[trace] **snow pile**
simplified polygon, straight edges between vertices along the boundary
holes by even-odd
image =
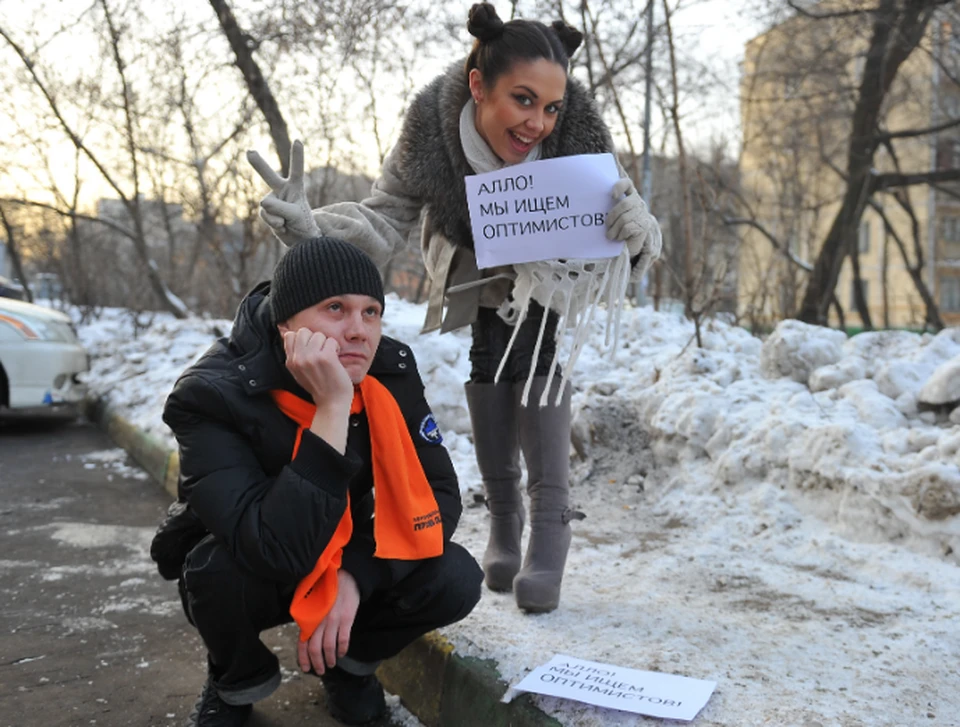
[[[932,409],[940,407],[956,407],[960,400],[960,355],[949,360],[937,368],[918,394],[918,404]],[[951,415],[951,421],[957,422],[958,413],[954,411]]]
[[[792,322],[784,322],[765,342],[719,321],[705,327],[703,348],[695,347],[692,324],[677,315],[637,309],[624,312],[618,352],[603,354],[605,316],[600,316],[573,373],[572,504],[588,518],[575,524],[560,610],[534,618],[518,611],[510,595],[486,592],[470,618],[443,631],[460,653],[496,660],[502,677],[512,683],[556,653],[718,681],[718,689],[696,724],[712,726],[950,724],[960,709],[960,634],[955,624],[960,622],[960,428],[948,406],[932,407],[925,397],[930,389],[949,398],[960,386],[951,371],[960,352],[960,329],[923,336],[904,332],[865,333],[848,340],[836,332]],[[158,416],[175,377],[230,323],[197,319],[178,322],[161,315],[134,339],[124,313],[111,311],[79,331],[94,360],[88,383],[136,422],[174,446]],[[479,485],[462,386],[469,374],[469,333],[418,335],[424,308],[388,297],[384,332],[411,343],[465,494],[466,508],[455,538],[479,558],[487,537],[487,511],[473,504]],[[583,727],[646,724],[642,718],[549,698],[536,701],[563,724]]]
[[[762,347],[760,354],[760,368],[764,376],[771,378],[787,377],[802,383],[807,383],[810,375],[815,369],[834,364],[842,358],[842,348],[847,338],[843,331],[823,330],[816,335],[810,335],[810,327],[798,321],[789,320],[780,323]]]
[[[172,447],[176,445],[172,434],[161,419],[163,404],[177,377],[204,352],[217,337],[230,334],[232,321],[195,317],[179,320],[167,313],[155,313],[145,324],[127,310],[107,308],[94,320],[81,324],[78,312],[74,312],[80,339],[90,355],[91,371],[84,377],[94,394],[104,398],[133,424]]]
[[[848,340],[836,332],[788,320],[763,343],[741,331],[716,325],[706,334],[703,350],[690,349],[662,364],[655,351],[639,351],[657,361],[657,380],[651,384],[633,383],[637,414],[651,439],[660,466],[681,463],[705,467],[716,483],[739,484],[762,481],[813,493],[801,502],[837,524],[845,535],[891,541],[904,540],[937,554],[957,554],[960,532],[960,430],[942,413],[918,410],[918,393],[940,364],[960,354],[960,330],[948,329],[935,336],[896,332],[865,333]],[[645,341],[645,331],[638,329],[635,341]]]

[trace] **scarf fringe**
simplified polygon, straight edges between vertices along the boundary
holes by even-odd
[[[495,384],[499,381],[522,324],[528,316],[530,304],[533,299],[546,310],[554,310],[559,316],[555,335],[556,347],[546,385],[538,403],[540,409],[549,404],[549,395],[561,350],[561,336],[567,328],[572,329],[570,351],[565,362],[554,405],[559,405],[568,380],[589,336],[595,312],[606,296],[607,318],[604,337],[606,352],[613,357],[619,344],[623,306],[630,277],[629,253],[625,246],[616,258],[597,260],[552,260],[514,264],[517,274],[512,297],[501,306],[498,315],[515,327],[494,377]],[[546,312],[542,318],[531,361],[538,361],[545,333],[547,317]],[[534,364],[529,372],[521,398],[521,406],[527,405],[536,368]]]

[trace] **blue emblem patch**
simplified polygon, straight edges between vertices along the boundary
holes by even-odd
[[[443,440],[439,427],[432,413],[429,413],[422,421],[419,428],[419,435],[427,442],[433,444],[441,444]]]

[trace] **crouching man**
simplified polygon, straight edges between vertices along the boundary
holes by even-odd
[[[467,550],[450,541],[462,510],[457,478],[429,407],[410,348],[380,334],[385,292],[373,260],[347,242],[322,236],[293,246],[278,263],[271,281],[260,285],[241,302],[230,338],[220,340],[180,377],[166,403],[163,418],[177,437],[180,456],[179,502],[153,542],[152,554],[167,577],[177,577],[185,611],[208,650],[208,677],[188,724],[199,727],[242,726],[251,714],[253,703],[270,695],[282,682],[277,657],[259,640],[261,631],[295,620],[299,627],[298,660],[301,670],[320,675],[332,716],[350,725],[377,721],[386,711],[383,690],[373,670],[422,634],[465,618],[479,601],[482,572]]]

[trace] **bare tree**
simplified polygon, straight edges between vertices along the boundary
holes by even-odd
[[[259,66],[252,54],[258,45],[251,36],[241,30],[227,0],[210,0],[223,32],[226,37],[235,56],[235,64],[241,72],[248,91],[267,121],[278,157],[283,175],[287,175],[291,144],[286,122],[281,111]]]
[[[909,188],[960,180],[960,167],[929,169],[923,149],[936,135],[960,125],[960,118],[944,123],[929,122],[929,103],[909,80],[924,63],[938,64],[936,33],[930,33],[933,17],[956,11],[940,0],[880,0],[876,3],[818,6],[813,9],[790,2],[792,17],[778,18],[773,30],[752,42],[748,51],[744,103],[745,157],[752,183],[751,204],[742,207],[746,214],[731,216],[739,225],[750,219],[754,229],[767,228],[765,236],[784,261],[784,250],[804,261],[802,266],[780,266],[780,270],[804,271],[798,281],[803,292],[795,311],[785,304],[780,314],[826,325],[829,310],[842,311],[835,289],[846,259],[850,259],[851,303],[865,329],[873,326],[871,310],[867,302],[859,241],[866,209],[882,220],[885,245],[902,239],[902,231],[897,235],[880,198],[889,192],[909,220]],[[923,246],[919,243],[901,249],[906,267],[926,310],[924,321],[941,326],[929,280],[922,275]],[[880,267],[884,324],[890,323],[888,254],[884,251]],[[912,145],[913,151],[903,157],[925,166],[904,173],[897,158]]]
[[[63,225],[27,228],[25,241],[59,235],[48,266],[59,272],[73,302],[121,305],[145,311],[172,302],[229,314],[252,284],[268,274],[276,257],[276,244],[266,229],[243,217],[258,212],[250,200],[257,191],[243,156],[250,143],[256,109],[228,63],[227,50],[211,43],[203,20],[178,7],[149,9],[129,5],[121,13],[105,0],[98,0],[46,36],[43,23],[18,28],[20,54],[10,53],[0,57],[10,69],[14,58],[20,67],[0,75],[9,93],[0,98],[0,113],[16,126],[18,147],[9,156],[21,188],[18,193],[7,187],[4,200],[18,209],[60,214]],[[51,50],[52,38],[84,48],[90,62],[68,66]],[[65,154],[53,134],[66,139],[73,153]],[[170,284],[161,298],[156,293],[155,280]],[[14,38],[12,27],[0,26],[8,42]],[[28,266],[36,269],[42,259],[32,254]],[[104,188],[118,199],[104,199]]]
[[[884,102],[902,65],[918,47],[937,8],[947,4],[948,0],[924,0],[919,2],[901,3],[894,0],[880,0],[875,9],[864,11],[872,24],[862,77],[853,112],[846,163],[846,190],[838,212],[817,257],[798,317],[804,321],[825,324],[828,307],[843,260],[856,247],[849,242],[856,239],[861,217],[871,194],[879,190],[947,180],[960,180],[960,169],[904,174],[877,175],[873,171],[876,152],[883,140],[924,133],[918,129],[884,134],[882,128]],[[862,305],[862,283],[855,284],[858,307]],[[826,20],[829,16],[811,16]]]
[[[145,311],[152,306],[225,310],[263,274],[280,249],[257,218],[257,201],[264,191],[243,160],[243,152],[271,136],[282,170],[287,166],[291,129],[306,139],[311,158],[319,162],[307,192],[318,205],[337,198],[349,187],[358,197],[367,192],[359,181],[373,175],[397,134],[408,99],[438,68],[465,56],[463,9],[431,4],[428,0],[267,0],[257,3],[210,0],[205,22],[180,6],[164,7],[93,0],[56,27],[0,22],[7,62],[1,83],[30,93],[29,114],[9,107],[9,117],[22,117],[29,145],[21,171],[35,165],[30,186],[17,193],[5,190],[5,210],[53,211],[62,218],[61,230],[48,225],[47,237],[61,235],[57,248],[75,299],[122,304]],[[626,153],[623,159],[638,184],[638,140],[645,75],[640,59],[648,46],[642,16],[646,0],[531,1],[514,3],[512,11],[542,18],[567,17],[587,31],[587,42],[574,60],[574,72],[589,83]],[[675,122],[685,124],[697,89],[687,83],[698,73],[675,43]],[[711,237],[697,216],[715,195],[702,187],[711,176],[692,172],[701,165],[690,160],[685,184],[694,228],[686,237]],[[83,46],[94,66],[65,67],[49,50],[54,40]],[[414,296],[423,287],[412,266],[398,260],[397,270]],[[52,129],[72,147],[72,159],[44,147]],[[661,129],[662,145],[673,145],[675,123]],[[135,259],[109,253],[133,249]],[[98,210],[92,209],[94,195],[101,197]],[[102,200],[104,188],[117,200]]]
[[[136,103],[127,74],[127,66],[121,46],[122,38],[121,31],[106,0],[98,0],[106,31],[105,40],[114,65],[119,91],[116,103],[121,115],[122,141],[127,157],[130,175],[130,188],[126,187],[107,162],[77,131],[64,113],[57,95],[42,76],[41,65],[1,26],[0,36],[15,53],[27,71],[35,89],[39,92],[62,132],[74,147],[90,161],[103,179],[120,198],[132,224],[126,231],[143,265],[144,272],[153,291],[164,308],[179,318],[185,316],[187,311],[182,302],[173,295],[161,277],[148,248],[141,210],[140,157],[138,147]]]
[[[437,51],[451,47],[451,9],[424,1],[354,0],[336,3],[320,0],[311,3],[271,0],[223,24],[225,0],[211,0],[240,65],[246,86],[267,120],[276,146],[280,147],[275,132],[282,118],[298,129],[308,148],[308,158],[320,163],[307,177],[307,193],[312,205],[318,206],[343,199],[359,199],[369,193],[370,180],[346,198],[344,192],[358,178],[375,176],[388,150],[398,136],[404,111],[413,93],[430,78],[422,76],[428,61],[450,60],[454,57]],[[410,286],[405,277],[423,275],[423,270],[408,270],[410,260],[405,259],[396,271],[404,276],[403,288],[420,287],[420,279]],[[259,75],[250,69],[270,69]],[[391,283],[391,270],[387,268],[387,283]],[[285,170],[287,158],[280,159]]]
[[[0,205],[0,223],[6,235],[7,251],[10,256],[14,274],[20,281],[24,288],[27,300],[33,302],[33,295],[31,291],[29,280],[24,271],[19,250],[18,235],[15,226],[5,211],[3,205]]]

